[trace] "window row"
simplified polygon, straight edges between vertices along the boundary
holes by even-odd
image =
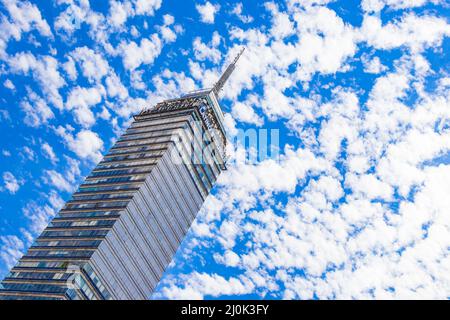
[[[161,130],[153,132],[146,133],[144,134],[134,135],[130,137],[122,137],[116,142],[118,143],[135,142],[139,142],[140,144],[143,140],[155,137],[158,137],[170,135],[176,130],[179,128],[172,128],[174,129]],[[183,127],[178,127],[181,128]]]
[[[91,173],[89,177],[104,177],[113,176],[124,175],[135,174],[144,173],[146,174],[150,172],[150,171],[149,167],[144,167],[142,168],[138,168],[118,169],[112,169],[107,171],[95,172]]]
[[[87,251],[89,250],[84,251],[76,250],[55,250],[51,251],[28,251],[27,253],[27,257],[46,257],[59,258],[63,257],[80,258],[88,258],[92,256],[93,252],[94,251]]]
[[[145,179],[147,175],[136,175],[127,177],[107,178],[101,178],[94,180],[87,180],[83,183],[82,187],[87,186],[99,184],[108,184],[124,182],[142,181],[145,180]]]
[[[134,192],[122,192],[124,193],[97,194],[83,195],[79,193],[75,193],[72,197],[73,200],[78,200],[76,201],[85,200],[99,200],[116,199],[114,200],[130,199],[134,196]]]
[[[44,238],[69,237],[102,237],[106,236],[109,230],[72,230],[58,231],[50,230],[46,229],[41,235],[40,238]]]
[[[75,203],[77,204],[67,203],[63,210],[80,209],[94,209],[98,208],[119,207],[126,207],[126,205],[130,202],[128,201],[114,201],[112,202],[104,202],[84,203]]]
[[[22,283],[3,283],[5,289],[15,291],[41,292],[48,293],[64,293],[66,289],[65,287],[65,283],[63,283],[63,286],[50,285],[46,284],[42,284]]]
[[[135,128],[148,125],[150,123],[154,123],[159,124],[171,122],[174,118],[178,118],[182,119],[184,117],[188,116],[192,113],[194,109],[186,110],[174,110],[170,112],[159,113],[155,113],[145,116],[138,116],[135,121],[131,124],[130,128]]]
[[[145,158],[155,158],[159,157],[164,154],[164,152],[167,150],[163,149],[165,150],[154,150],[150,152],[146,153],[130,154],[104,158],[100,164],[106,164],[110,162],[126,161],[131,160],[135,160]]]
[[[82,221],[61,222],[57,221],[53,221],[48,225],[51,227],[61,228],[64,227],[76,227],[91,226],[112,227],[114,224],[115,220],[91,220],[86,221],[80,220]]]
[[[168,122],[164,124],[157,124],[151,123],[150,125],[138,127],[139,128],[130,128],[126,130],[125,134],[121,135],[126,137],[132,136],[138,134],[153,132],[178,128],[184,125],[186,121],[187,120],[183,120],[181,121],[174,121]]]
[[[92,211],[74,212],[76,213],[70,212],[60,212],[57,216],[57,217],[66,218],[88,218],[109,217],[119,217],[119,212],[121,211],[117,209],[115,210],[107,210],[103,211],[99,210],[100,211]]]
[[[38,240],[34,242],[33,246],[46,247],[98,247],[99,244],[100,246],[101,241],[97,240],[92,241],[86,240],[61,240],[47,241],[43,241],[38,239]]]
[[[117,141],[112,149],[116,150],[120,148],[133,146],[131,147],[133,147],[155,143],[161,143],[170,141],[170,137],[173,135],[171,133],[169,134],[157,136],[143,140],[135,141]]]
[[[119,155],[137,153],[147,152],[155,150],[160,150],[167,149],[169,145],[169,143],[157,143],[159,144],[146,145],[142,146],[130,147],[123,148],[123,149],[112,150],[104,157],[109,157]]]
[[[100,186],[86,185],[81,185],[79,191],[78,189],[77,194],[90,193],[108,192],[125,191],[136,191],[139,189],[140,183],[132,183],[128,184],[120,185]]]

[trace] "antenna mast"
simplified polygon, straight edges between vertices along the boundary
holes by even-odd
[[[246,48],[244,46],[233,61],[226,69],[214,86],[212,90],[218,96],[224,85],[234,70],[236,66],[236,64],[238,60]]]

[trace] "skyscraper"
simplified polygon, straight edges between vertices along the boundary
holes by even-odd
[[[223,116],[218,100],[219,92],[233,71],[241,52],[230,65],[213,88],[197,91],[173,100],[167,100],[134,116],[134,121],[73,195],[2,282],[0,299],[147,299],[156,287],[219,175],[225,167],[225,132],[223,126]]]

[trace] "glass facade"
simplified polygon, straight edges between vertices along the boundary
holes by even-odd
[[[111,299],[145,299],[149,297],[169,264],[205,199],[211,190],[225,163],[224,154],[225,137],[222,125],[222,114],[213,90],[161,102],[153,108],[142,112],[134,117],[134,121],[82,184],[2,282],[0,299],[61,299],[88,300]]]

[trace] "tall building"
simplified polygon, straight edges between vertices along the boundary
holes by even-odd
[[[173,100],[167,100],[133,117],[134,121],[73,195],[2,282],[0,299],[146,299],[150,297],[182,241],[220,173],[225,167],[225,132],[223,126],[223,116],[218,100],[219,92],[233,71],[242,50],[212,89],[197,91]]]

